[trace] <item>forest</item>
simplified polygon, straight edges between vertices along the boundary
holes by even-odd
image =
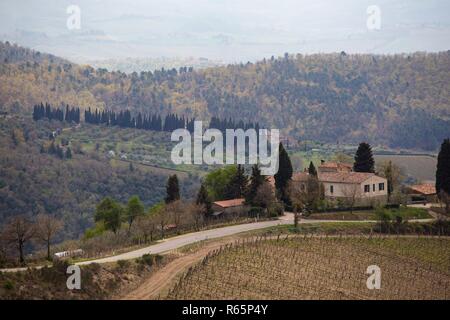
[[[162,172],[149,172],[137,166],[114,166],[103,152],[78,148],[73,140],[68,147],[55,143],[48,135],[57,126],[64,128],[64,123],[58,120],[46,121],[48,120],[32,121],[30,116],[25,119],[12,118],[7,121],[0,119],[0,219],[1,225],[16,215],[24,215],[31,218],[44,213],[63,220],[65,230],[60,235],[58,240],[78,238],[89,227],[93,226],[93,212],[98,201],[108,196],[124,202],[134,195],[139,196],[147,207],[159,202],[164,198],[167,175]],[[188,198],[194,196],[199,183],[195,176],[188,179],[181,179],[180,186],[182,195]],[[68,150],[72,150],[69,157]]]
[[[385,55],[351,54],[342,53],[328,54],[294,55],[286,54],[282,57],[273,57],[254,63],[244,63],[198,70],[190,68],[135,72],[130,74],[82,65],[5,42],[0,44],[0,106],[3,112],[17,113],[30,111],[33,106],[43,101],[56,106],[78,106],[83,111],[89,108],[119,112],[129,110],[134,113],[166,115],[171,114],[188,119],[209,120],[213,117],[251,123],[257,122],[264,127],[281,129],[283,134],[300,140],[309,139],[325,142],[335,142],[358,143],[364,140],[372,144],[405,149],[436,151],[441,141],[450,135],[450,52]]]

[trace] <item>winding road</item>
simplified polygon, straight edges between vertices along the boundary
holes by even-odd
[[[221,238],[245,232],[267,228],[282,225],[293,224],[293,213],[285,213],[285,215],[276,220],[250,223],[230,226],[212,229],[191,233],[181,235],[165,239],[146,247],[139,249],[116,255],[107,257],[84,261],[76,263],[76,265],[86,265],[94,263],[107,263],[116,262],[120,260],[128,260],[138,258],[145,254],[158,254],[180,248],[184,246],[206,240]],[[325,223],[331,223],[335,222],[346,223],[358,223],[375,222],[377,221],[360,220],[356,221],[328,220],[300,219],[298,224]],[[10,272],[25,271],[29,267],[18,268],[0,269],[1,272]],[[435,220],[433,219],[422,219],[418,220],[410,220],[410,222],[427,222]],[[33,268],[42,268],[38,266]]]

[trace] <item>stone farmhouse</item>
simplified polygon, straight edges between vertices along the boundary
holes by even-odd
[[[334,162],[323,162],[318,168],[318,180],[323,186],[325,198],[329,200],[342,200],[355,199],[355,205],[361,206],[379,204],[385,204],[387,201],[387,180],[373,173],[353,172],[352,166],[344,163]],[[307,172],[294,173],[292,180],[299,185],[301,190],[306,190],[309,173]]]

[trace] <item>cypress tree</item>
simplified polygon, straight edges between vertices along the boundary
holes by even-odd
[[[226,197],[229,199],[242,198],[245,194],[246,189],[247,185],[247,177],[245,176],[245,172],[243,166],[239,164],[237,167],[236,174],[234,175],[226,189]]]
[[[354,164],[353,169],[356,172],[367,172],[374,173],[375,171],[375,162],[373,156],[371,146],[367,143],[364,142],[360,143],[355,155],[355,160]]]
[[[308,172],[309,174],[313,176],[317,176],[317,171],[312,161],[311,161],[309,165]]]
[[[291,162],[289,156],[282,143],[280,143],[279,150],[279,167],[278,172],[274,175],[275,181],[275,186],[279,197],[282,202],[287,205],[290,205],[290,199],[287,190],[288,184],[293,174],[293,170]]]
[[[450,139],[447,138],[443,141],[438,157],[436,176],[436,191],[439,196],[442,190],[450,196]]]
[[[165,203],[167,204],[180,199],[180,195],[178,179],[176,174],[173,175],[169,177],[166,188],[166,194]]]
[[[209,195],[206,188],[204,184],[202,183],[200,187],[199,191],[197,195],[196,204],[204,206],[204,212],[206,216],[210,215],[212,212],[212,203],[210,199]]]
[[[69,106],[67,103],[66,108],[65,117],[65,121],[67,122],[71,121],[71,115],[69,110]]]
[[[258,166],[256,164],[252,166],[252,173],[250,178],[250,182],[249,186],[245,195],[245,202],[248,204],[253,205],[258,189],[264,182],[265,181],[265,177],[261,175],[261,171]]]

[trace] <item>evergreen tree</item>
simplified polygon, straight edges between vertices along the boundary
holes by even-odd
[[[210,199],[209,195],[206,188],[204,184],[202,183],[200,187],[199,191],[197,195],[196,204],[204,206],[204,211],[206,217],[212,213],[212,203]]]
[[[438,157],[436,176],[436,191],[439,196],[443,190],[448,196],[450,194],[450,139],[445,139],[441,145],[441,148]]]
[[[293,173],[293,168],[289,156],[287,152],[280,142],[279,151],[279,167],[278,172],[274,175],[275,181],[275,186],[279,197],[282,202],[286,205],[290,205],[290,199],[288,193],[288,185]]]
[[[317,176],[317,171],[312,161],[311,161],[309,165],[308,172],[309,174],[313,176]]]
[[[69,110],[69,106],[67,103],[66,107],[65,120],[67,122],[68,122],[72,119],[70,119],[71,115]]]
[[[248,204],[253,205],[256,196],[259,188],[265,181],[265,177],[261,175],[261,169],[260,171],[258,164],[257,166],[256,164],[252,166],[252,174],[251,174],[249,186],[245,195],[245,202]]]
[[[226,189],[226,198],[231,199],[240,198],[244,197],[247,186],[248,181],[247,180],[247,176],[246,178],[244,168],[240,163],[237,167],[236,173],[235,174],[232,178]]]
[[[167,183],[166,190],[166,195],[165,202],[166,204],[180,199],[179,182],[176,174],[170,176]]]
[[[367,172],[374,173],[375,171],[375,162],[373,156],[371,146],[367,143],[364,142],[360,143],[355,155],[355,160],[354,164],[353,169],[356,172]]]

